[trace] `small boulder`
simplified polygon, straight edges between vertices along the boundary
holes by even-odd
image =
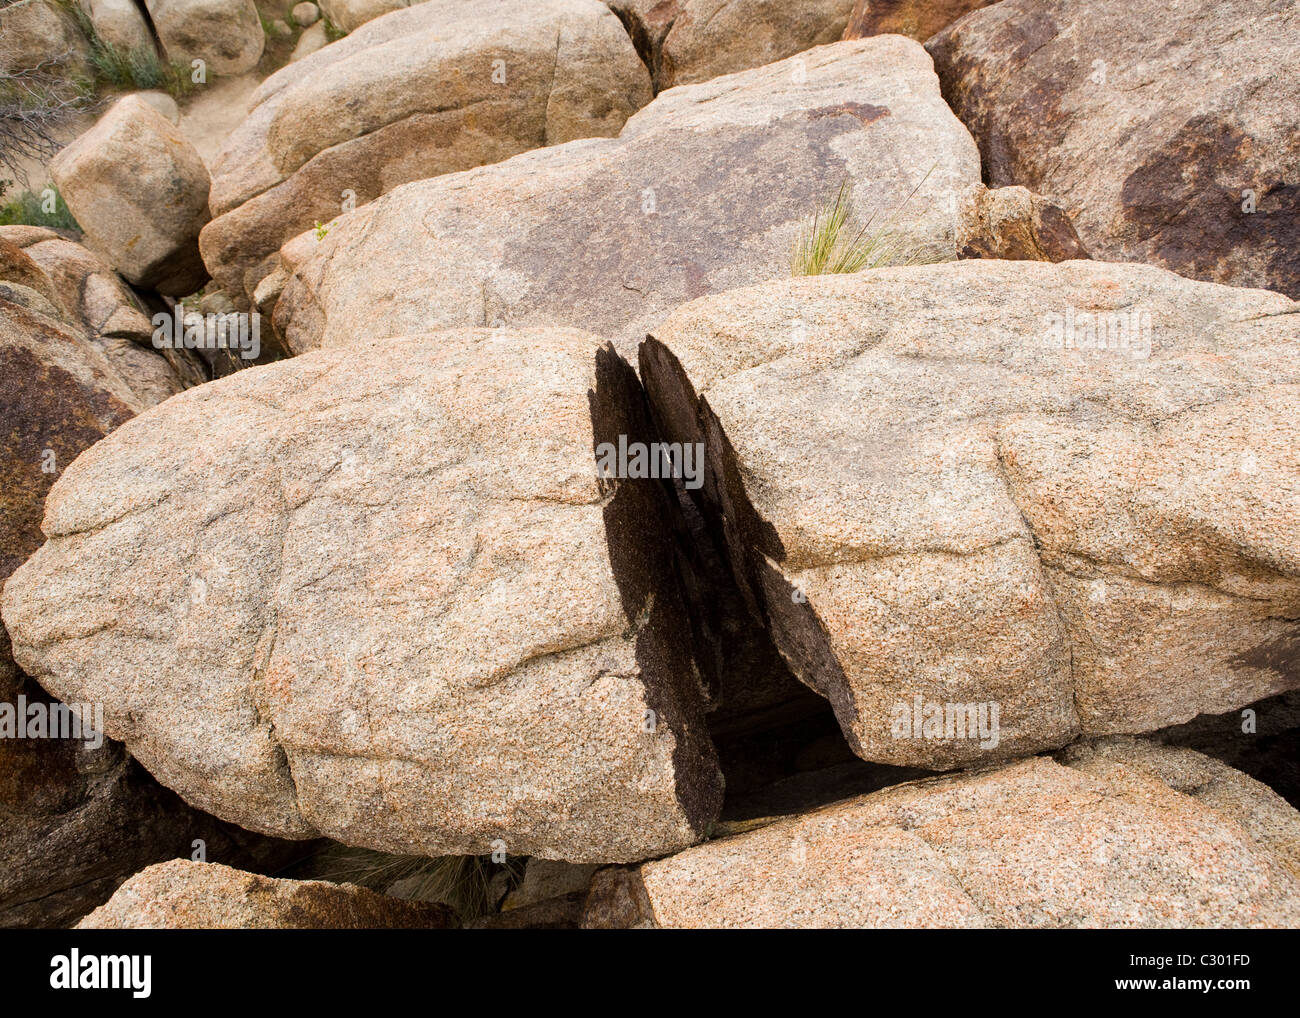
[[[442,904],[407,901],[385,896],[355,885],[270,878],[218,864],[178,860],[153,865],[127,880],[109,900],[79,923],[77,929],[446,929],[460,925],[455,913]]]
[[[257,67],[265,45],[265,36],[254,0],[143,0],[168,59],[189,66],[197,59],[204,62],[208,76],[238,75]]]
[[[89,44],[78,30],[72,16],[53,0],[28,0],[20,3],[11,3],[0,6],[0,76],[36,69],[56,73],[86,77],[90,73]]]
[[[102,43],[115,49],[123,56],[156,57],[156,50],[151,29],[136,0],[76,0],[93,26],[94,32]]]
[[[197,237],[208,218],[209,176],[201,157],[181,132],[145,100],[131,94],[117,101],[97,124],[68,145],[51,163],[51,174],[91,246],[99,250],[114,268],[133,284],[175,297],[197,291],[207,277],[198,250]]]
[[[303,30],[289,58],[290,64],[299,61],[325,47],[329,42],[323,22],[318,22]]]
[[[138,98],[147,103],[165,118],[174,125],[180,125],[180,111],[175,99],[166,92],[154,90],[148,90],[132,93]]]
[[[958,258],[997,258],[1011,260],[1032,260],[1056,262],[1089,257],[1068,215],[1055,203],[1022,187],[987,188],[981,184],[972,199],[958,206],[957,241]]]

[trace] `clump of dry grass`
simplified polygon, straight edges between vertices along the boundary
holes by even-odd
[[[493,892],[494,878],[504,871],[512,884],[521,880],[524,859],[511,859],[502,864],[493,863],[489,857],[465,856],[429,857],[397,855],[340,845],[329,845],[314,856],[295,876],[356,884],[381,893],[399,892],[400,897],[412,900],[446,903],[466,920],[497,910]]]
[[[845,177],[834,199],[817,211],[807,228],[797,237],[791,257],[792,276],[850,273],[880,266],[926,264],[940,260],[924,245],[915,244],[893,226],[896,217],[915,195],[932,171],[933,166],[904,200],[876,229],[872,228],[879,212],[874,210],[864,223],[857,224],[852,207],[852,183]]]

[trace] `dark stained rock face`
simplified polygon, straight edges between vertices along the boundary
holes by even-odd
[[[901,34],[920,41],[924,41],[968,13],[989,5],[998,0],[858,0],[851,13],[843,38],[854,39],[883,34]]]
[[[41,527],[47,493],[61,474],[80,454],[149,405],[183,388],[170,363],[129,336],[148,322],[110,271],[82,247],[42,229],[7,227],[0,236],[0,514],[0,584],[44,542]],[[0,927],[67,926],[104,901],[122,880],[141,867],[162,859],[190,854],[201,840],[209,858],[251,866],[282,861],[297,848],[235,828],[187,807],[179,797],[158,785],[116,742],[90,739],[19,738],[16,731],[0,738]],[[23,703],[47,712],[52,701],[37,684],[15,669],[7,632],[0,626],[0,703],[15,711]]]
[[[0,928],[66,928],[108,899],[123,880],[144,867],[164,859],[189,858],[201,850],[206,859],[252,869],[278,869],[308,850],[301,844],[259,836],[188,807],[179,796],[157,784],[117,741],[105,740],[97,747],[68,740],[0,739]],[[33,681],[0,684],[0,701],[13,704],[22,696],[27,704],[52,702]]]
[[[1172,5],[1153,0],[1120,5],[1100,0],[1004,0],[949,27],[927,42],[948,101],[979,143],[986,182],[993,187],[1017,184],[1059,200],[1074,221],[1084,245],[1097,259],[1147,261],[1198,279],[1272,289],[1300,297],[1300,77],[1278,73],[1300,46],[1300,10],[1289,0],[1247,0],[1229,5],[1203,0]]]

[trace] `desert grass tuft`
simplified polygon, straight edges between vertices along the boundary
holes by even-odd
[[[506,871],[512,884],[522,878],[523,859],[511,859],[503,864],[493,863],[489,857],[465,856],[428,857],[396,855],[335,844],[327,846],[311,860],[310,871],[303,877],[355,884],[388,894],[395,884],[402,883],[401,897],[413,900],[446,903],[466,920],[497,910],[491,889],[498,874]]]
[[[90,64],[94,74],[96,86],[128,90],[152,89],[163,90],[178,99],[194,90],[187,67],[180,63],[166,63],[151,46],[143,46],[129,51],[125,51],[106,42],[98,33],[88,14],[75,2],[66,0],[62,5],[76,21],[79,29],[90,44]]]
[[[932,171],[933,166],[900,205],[873,230],[879,211],[873,211],[864,223],[857,224],[852,207],[853,184],[846,178],[841,184],[835,197],[816,212],[810,223],[797,238],[791,256],[791,275],[796,276],[849,273],[882,266],[927,264],[942,260],[925,246],[909,240],[907,235],[895,228],[894,221],[915,195]]]

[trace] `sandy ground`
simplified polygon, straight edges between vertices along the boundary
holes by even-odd
[[[181,130],[209,166],[227,137],[244,119],[248,111],[249,99],[265,77],[254,71],[238,77],[217,79],[199,89],[181,103]]]

